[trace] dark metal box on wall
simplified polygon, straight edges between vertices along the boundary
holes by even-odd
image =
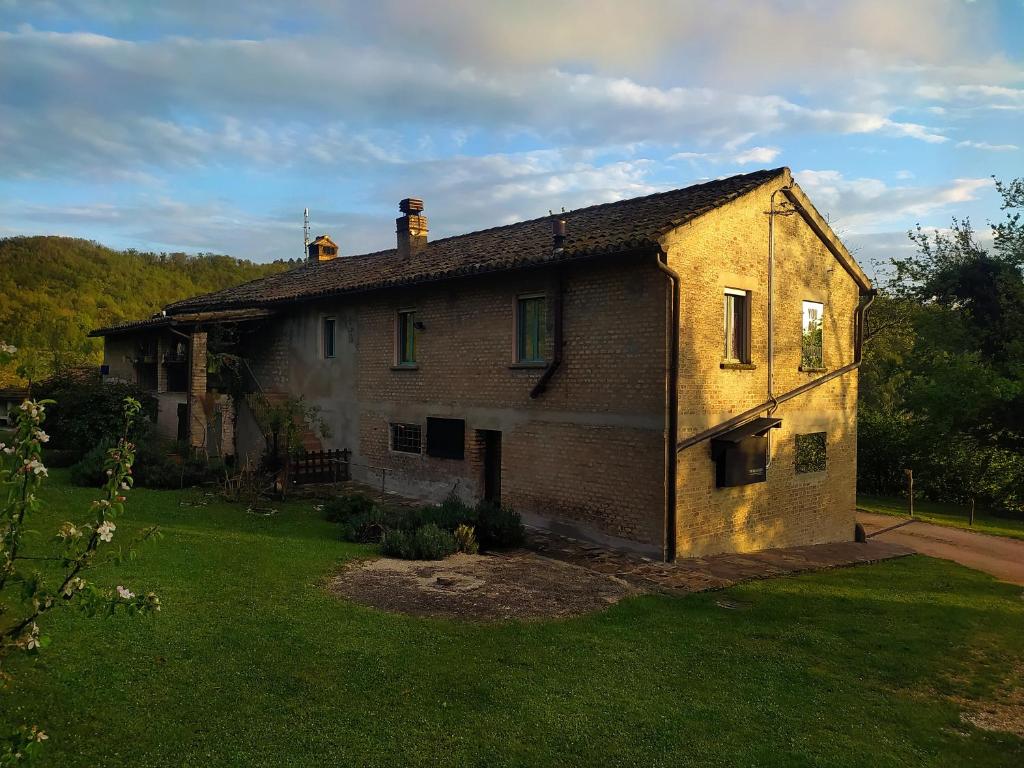
[[[718,488],[739,486],[766,481],[768,449],[768,430],[781,427],[781,419],[764,417],[755,419],[711,440],[711,455],[716,464],[716,484]]]

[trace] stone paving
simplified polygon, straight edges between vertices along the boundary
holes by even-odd
[[[724,554],[678,560],[674,563],[666,563],[637,555],[613,551],[600,546],[529,528],[526,547],[542,555],[620,578],[641,588],[674,593],[686,593],[722,589],[742,582],[870,563],[913,554],[914,550],[906,546],[882,541],[846,542],[775,549],[746,554]]]

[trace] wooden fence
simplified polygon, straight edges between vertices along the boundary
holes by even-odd
[[[298,484],[311,483],[322,483],[346,481],[350,479],[350,451],[346,449],[334,449],[332,450],[308,451],[293,459],[289,469],[289,477],[292,483]]]

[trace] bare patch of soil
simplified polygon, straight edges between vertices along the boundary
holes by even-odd
[[[603,609],[639,591],[622,580],[522,550],[507,553],[483,555],[456,554],[442,561],[408,561],[386,558],[353,562],[330,581],[332,592],[351,600],[388,611],[415,615],[490,621],[508,619],[552,618],[569,617]]]
[[[1024,739],[1024,704],[1020,703],[989,702],[985,703],[964,700],[959,702],[964,708],[961,713],[961,719],[977,728],[988,731],[1011,733]]]

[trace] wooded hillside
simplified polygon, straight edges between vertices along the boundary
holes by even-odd
[[[0,386],[24,382],[26,374],[35,379],[49,374],[55,366],[99,363],[102,349],[101,340],[87,338],[88,331],[100,326],[147,317],[169,302],[234,285],[289,268],[288,261],[260,264],[219,254],[149,253],[113,250],[87,240],[50,236],[0,238],[0,339],[19,348],[20,375],[13,367],[0,368]]]

